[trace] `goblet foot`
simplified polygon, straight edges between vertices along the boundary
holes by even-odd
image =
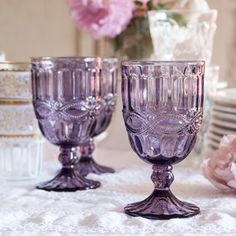
[[[174,196],[170,190],[161,190],[155,189],[151,195],[149,197],[142,201],[135,203],[130,204],[125,207],[124,210],[126,214],[137,217],[138,216],[150,219],[157,219],[161,220],[175,218],[184,218],[191,217],[200,213],[200,209],[196,206],[194,204],[183,202],[178,199]]]
[[[93,189],[97,188],[101,185],[100,182],[87,179],[83,177],[79,174],[74,169],[70,168],[62,168],[56,177],[55,177],[51,180],[40,184],[35,188],[48,191],[52,191],[63,192],[61,191],[68,192],[73,192],[79,190]]]
[[[114,173],[115,171],[114,169],[109,167],[103,166],[95,162],[93,158],[91,157],[86,157],[82,156],[79,162],[75,167],[78,172],[83,176],[87,176],[90,173],[98,174],[98,175],[106,173]]]
[[[155,188],[153,192],[149,197],[142,201],[135,203],[130,204],[125,207],[125,213],[134,216],[139,216],[150,219],[159,219],[184,218],[190,217],[200,213],[200,209],[196,206],[194,204],[183,202],[176,198],[172,193],[169,188],[174,179],[172,172],[172,165],[153,165],[153,172],[151,178],[154,184]]]

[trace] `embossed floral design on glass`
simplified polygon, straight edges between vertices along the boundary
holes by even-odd
[[[50,143],[60,146],[59,160],[62,164],[62,168],[55,178],[47,182],[41,184],[36,187],[42,189],[49,191],[72,191],[96,188],[100,186],[99,182],[87,179],[81,176],[74,168],[79,159],[76,149],[77,146],[87,141],[91,134],[94,127],[94,121],[101,108],[100,97],[100,79],[99,75],[101,58],[72,58],[68,57],[50,58],[44,57],[42,58],[32,58],[32,79],[33,101],[36,116],[38,120],[39,126],[42,133]]]
[[[150,31],[154,48],[154,58],[157,60],[205,60],[207,64],[211,62],[213,42],[216,26],[217,10],[202,10],[198,11],[192,10],[185,10],[172,9],[168,10],[149,11],[148,14]]]
[[[115,108],[116,101],[117,85],[117,67],[118,61],[114,58],[103,58],[101,64],[101,69],[100,73],[101,81],[100,79],[101,87],[102,109],[96,118],[93,133],[88,141],[86,145],[83,145],[79,147],[80,152],[81,156],[80,160],[76,167],[83,176],[85,176],[90,173],[100,174],[107,173],[114,173],[114,169],[109,167],[103,166],[95,162],[92,156],[95,149],[94,138],[102,133],[106,130],[109,125],[112,118],[112,114]]]
[[[170,189],[170,186],[174,179],[172,172],[172,164],[176,164],[186,158],[194,146],[201,122],[203,113],[203,83],[205,66],[204,62],[198,61],[175,62],[135,61],[127,61],[122,63],[122,87],[123,115],[131,146],[141,159],[149,163],[153,164],[153,173],[151,177],[154,184],[154,191],[148,198],[140,202],[130,204],[125,207],[125,213],[134,216],[139,216],[152,219],[164,219],[190,217],[199,213],[199,208],[193,204],[181,201],[174,196]]]

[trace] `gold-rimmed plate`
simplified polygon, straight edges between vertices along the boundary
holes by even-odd
[[[17,72],[26,71],[30,71],[31,69],[31,64],[29,62],[21,61],[0,61],[0,72],[3,71],[19,71]]]

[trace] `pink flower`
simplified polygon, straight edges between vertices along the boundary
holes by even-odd
[[[68,2],[70,9],[71,16],[75,22],[78,27],[85,31],[89,33],[95,38],[106,37],[110,37],[112,38],[118,35],[124,30],[125,30],[133,15],[134,6],[134,2],[130,0],[68,0]]]
[[[231,135],[227,135],[222,138],[219,148],[213,155],[212,157],[204,162],[202,166],[204,176],[214,185],[218,188],[224,191],[231,191],[236,193],[236,136]]]

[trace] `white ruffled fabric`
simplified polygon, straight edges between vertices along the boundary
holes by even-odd
[[[54,236],[79,235],[159,235],[173,235],[177,236],[190,235],[236,235],[236,199],[235,195],[221,193],[216,189],[201,175],[199,170],[193,170],[190,168],[185,168],[175,167],[175,179],[172,189],[179,199],[188,201],[197,204],[201,209],[201,214],[195,217],[186,219],[176,219],[164,221],[154,221],[138,217],[136,218],[128,216],[123,213],[123,207],[127,204],[135,201],[142,200],[152,192],[153,186],[150,179],[151,171],[151,167],[138,159],[133,152],[125,152],[97,149],[96,152],[96,158],[100,163],[112,165],[118,171],[114,174],[105,174],[101,176],[91,175],[88,177],[102,181],[102,186],[100,189],[70,193],[64,193],[46,192],[33,188],[38,181],[45,180],[54,175],[59,166],[57,162],[52,160],[44,162],[44,172],[40,180],[28,182],[3,182],[0,186],[0,235],[35,236],[50,235]]]

